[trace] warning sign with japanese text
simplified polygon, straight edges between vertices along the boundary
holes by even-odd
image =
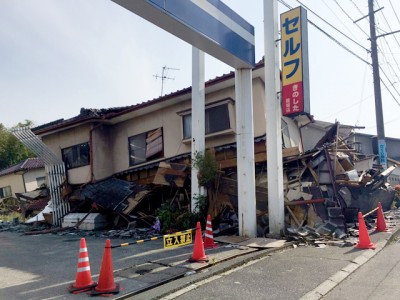
[[[190,244],[192,243],[192,230],[188,230],[188,231],[173,233],[175,234],[165,235],[164,238],[164,248],[174,248]]]
[[[293,116],[310,112],[309,85],[307,33],[307,20],[306,9],[299,7],[282,14],[281,15],[281,45],[282,91],[282,114],[285,116]]]

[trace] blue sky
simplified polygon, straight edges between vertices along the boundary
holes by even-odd
[[[0,123],[10,127],[28,118],[38,125],[62,118],[68,118],[78,115],[81,107],[90,108],[105,108],[130,105],[159,97],[161,90],[161,81],[153,76],[161,74],[163,66],[180,70],[169,70],[167,76],[173,79],[164,81],[164,93],[170,93],[191,85],[191,46],[142,19],[109,0],[0,0]],[[311,112],[317,120],[333,121],[337,120],[344,124],[366,126],[361,132],[375,134],[376,129],[372,74],[372,69],[363,62],[338,45],[309,23],[309,52],[310,68]],[[304,0],[300,2],[309,7],[308,18],[356,54],[366,60],[371,61],[366,51],[330,27],[323,19],[366,48],[370,47],[367,35],[369,31],[368,18],[355,24],[351,22],[368,13],[367,0]],[[400,101],[399,91],[400,33],[379,39],[381,52],[379,57],[381,66],[397,90],[391,89],[395,101],[381,84],[386,136],[400,138],[400,107],[396,100]],[[224,0],[226,4],[256,27],[256,62],[263,57],[263,0]],[[379,34],[400,29],[400,22],[392,7],[400,13],[400,2],[393,0],[380,0],[374,2],[384,9],[376,14]],[[206,80],[233,70],[228,66],[208,56],[206,60]],[[292,7],[300,6],[299,1],[285,0]],[[289,9],[279,3],[279,14]]]

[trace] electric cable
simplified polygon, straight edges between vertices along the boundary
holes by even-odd
[[[369,65],[371,65],[372,64],[362,58],[354,52],[345,46],[336,39],[331,35],[329,34],[313,22],[311,20],[307,20],[308,22],[316,28],[323,33],[333,41],[348,52],[359,59],[360,60]],[[293,8],[289,5],[283,0],[278,0],[279,2],[285,6],[290,9],[292,9]]]
[[[312,13],[321,20],[333,29],[338,32],[345,37],[360,47],[364,50],[368,52],[371,51],[344,33],[328,22],[312,10],[301,2],[300,0],[296,0],[297,2],[305,8]],[[346,28],[346,29],[350,31],[346,26],[342,23]]]
[[[369,37],[368,33],[363,30],[365,29],[361,28],[361,27],[358,23],[354,23],[354,21],[346,11],[347,10],[344,10],[340,4],[339,4],[337,0],[334,0],[337,5],[342,11],[353,23],[354,24],[368,37]]]
[[[392,3],[391,0],[389,0],[389,2],[391,6],[392,10],[394,13],[396,17],[399,24],[400,24],[400,21],[395,9],[394,8]]]

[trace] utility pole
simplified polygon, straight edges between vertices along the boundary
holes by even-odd
[[[378,146],[379,162],[381,166],[385,169],[387,168],[387,158],[385,136],[383,115],[382,102],[380,82],[379,65],[378,59],[377,44],[377,38],[375,28],[375,21],[373,4],[374,0],[368,0],[369,14],[370,31],[371,51],[372,64],[373,74],[374,90],[375,102],[376,122],[377,128],[377,142]]]
[[[278,5],[277,0],[266,0],[264,3],[264,48],[265,54],[264,58],[265,68],[265,103],[266,127],[267,136],[266,143],[268,168],[267,166],[268,188],[269,231],[270,234],[279,235],[285,230],[284,211],[284,199],[282,150],[281,127],[281,120],[282,114],[280,104],[280,80],[278,30]]]
[[[161,76],[157,74],[152,76],[156,78],[156,79],[161,78],[162,82],[161,87],[161,92],[160,96],[164,95],[163,94],[163,91],[164,81],[168,79],[170,80],[174,80],[175,79],[171,77],[167,77],[167,74],[168,70],[180,70],[176,68],[170,68],[166,66],[163,66],[162,70],[162,74]]]

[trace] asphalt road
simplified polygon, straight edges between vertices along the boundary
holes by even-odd
[[[346,247],[328,246],[324,247],[304,246],[283,249],[256,251],[246,248],[227,245],[205,251],[212,262],[207,269],[198,269],[186,261],[193,253],[193,245],[164,251],[161,240],[112,249],[113,268],[115,279],[123,288],[119,294],[110,298],[119,299],[126,299],[132,290],[140,292],[129,298],[137,300],[162,299],[296,299],[312,296],[304,299],[320,299],[322,294],[332,299],[400,299],[399,294],[391,295],[382,294],[389,291],[388,285],[397,286],[396,278],[400,276],[398,266],[400,259],[399,244],[391,245],[381,250],[392,234],[383,232],[370,234],[372,241],[378,245],[376,250],[360,250],[352,246]],[[62,236],[50,234],[33,236],[21,236],[18,232],[0,232],[0,299],[20,300],[65,299],[88,299],[86,294],[73,295],[67,292],[67,287],[75,282],[80,236],[68,234]],[[106,238],[87,237],[86,242],[89,255],[92,277],[97,281],[103,255]],[[178,275],[182,277],[152,289],[153,284]],[[350,282],[346,291],[347,279],[356,276],[358,272],[362,273],[358,283]],[[128,240],[112,239],[112,245],[117,245]],[[339,282],[338,287],[326,295],[329,290]],[[371,269],[362,270],[371,264]],[[141,289],[150,288],[145,292]],[[361,284],[366,282],[366,288]],[[221,258],[229,257],[226,261]]]
[[[14,232],[2,231],[0,235],[0,300],[7,299],[15,300],[72,299],[84,299],[88,297],[85,293],[76,295],[68,293],[67,288],[75,282],[77,272],[78,256],[81,237],[73,233],[62,235],[49,234],[41,235],[24,235]],[[139,293],[156,285],[170,281],[205,267],[209,264],[198,262],[191,263],[187,261],[193,255],[193,244],[177,248],[169,249],[163,249],[163,239],[156,240],[112,249],[112,268],[115,283],[120,284],[121,288],[119,293],[111,297],[116,299],[132,293]],[[103,258],[106,238],[87,236],[86,242],[89,258],[92,279],[97,282]],[[250,248],[240,249],[228,245],[206,250],[210,259],[210,266],[214,265],[216,261],[222,261],[241,255],[258,251]],[[131,239],[110,239],[113,246],[135,241]]]
[[[61,236],[52,234],[25,236],[21,236],[17,232],[0,232],[0,299],[20,300],[67,299],[87,299],[87,294],[74,295],[68,293],[67,287],[75,282],[77,271],[78,256],[81,237],[69,234]],[[112,262],[114,271],[123,270],[132,266],[139,266],[145,264],[150,260],[157,260],[171,255],[189,257],[192,249],[187,247],[173,250],[164,250],[161,239],[155,241],[112,249]],[[88,250],[92,279],[97,282],[103,257],[106,238],[86,237],[86,243]],[[128,280],[122,284],[125,291],[146,286],[146,282]],[[122,239],[111,239],[112,245],[117,245],[129,241]],[[116,282],[123,279],[115,277]]]
[[[387,246],[367,263],[362,266],[326,295],[323,299],[329,300],[344,299],[354,300],[358,299],[381,300],[381,299],[390,300],[400,299],[400,289],[399,285],[400,273],[400,243],[396,242]]]

